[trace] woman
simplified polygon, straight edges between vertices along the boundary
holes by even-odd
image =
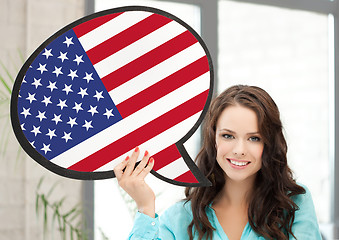
[[[144,181],[145,176],[150,172],[154,164],[154,160],[146,151],[139,165],[134,169],[135,163],[139,153],[138,148],[119,165],[114,170],[120,186],[136,201],[139,210],[129,239],[200,239],[237,239],[297,239],[302,240],[309,239],[316,240],[321,239],[311,196],[307,188],[296,184],[286,160],[287,147],[283,134],[278,108],[272,99],[265,91],[258,87],[238,85],[229,88],[212,101],[204,123],[203,144],[196,160],[199,169],[209,178],[213,185],[209,187],[188,187],[185,192],[186,199],[172,206],[159,218],[155,211],[154,203],[155,199],[154,193]]]

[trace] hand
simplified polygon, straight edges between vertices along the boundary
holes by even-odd
[[[148,186],[144,180],[148,173],[150,172],[154,165],[154,159],[150,157],[148,152],[146,151],[142,159],[135,169],[135,164],[140,152],[139,148],[137,147],[132,154],[131,157],[127,156],[125,160],[119,164],[114,168],[114,172],[120,186],[133,198],[137,205],[139,211],[154,218],[155,216],[155,195],[152,189]]]

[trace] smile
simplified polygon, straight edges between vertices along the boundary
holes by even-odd
[[[231,164],[232,167],[241,168],[243,168],[250,164],[250,162],[248,161],[242,161],[231,159],[227,159]]]

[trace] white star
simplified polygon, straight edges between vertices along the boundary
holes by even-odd
[[[72,71],[70,68],[70,73],[67,75],[69,76],[73,79],[72,80],[76,77],[78,77],[77,73],[76,75],[77,71],[78,70]]]
[[[57,58],[61,59],[62,62],[67,59],[68,61],[68,57],[66,56],[67,54],[67,52],[64,53],[60,52],[60,56]]]
[[[104,98],[102,95],[103,91],[100,92],[96,91],[96,93],[93,97],[97,98],[97,102],[98,101],[102,98]]]
[[[61,70],[62,68],[63,67],[57,68],[55,65],[55,70],[51,73],[55,73],[56,75],[57,78],[60,74],[63,74]]]
[[[26,99],[30,101],[31,104],[33,101],[36,101],[35,97],[35,93],[33,94],[28,93],[28,95],[29,95]]]
[[[61,114],[59,115],[54,114],[54,118],[51,120],[56,122],[55,123],[57,126],[58,122],[62,122],[61,118]]]
[[[44,53],[41,55],[45,55],[45,56],[47,60],[49,56],[53,56],[51,53],[52,49],[49,49],[49,51],[46,47],[44,50]]]
[[[46,153],[45,154],[50,151],[51,151],[50,146],[50,144],[46,145],[43,143],[43,148],[40,150],[42,150]]]
[[[77,62],[77,66],[78,65],[82,62],[84,62],[82,59],[83,55],[80,56],[76,55],[76,57],[73,61]]]
[[[81,127],[85,127],[88,132],[89,128],[93,128],[92,124],[91,126],[92,121],[87,122],[85,119],[85,124]]]
[[[52,130],[48,129],[48,133],[46,135],[50,137],[50,141],[52,138],[52,137],[56,137],[57,135],[55,133],[56,129]]]
[[[52,93],[54,89],[58,89],[56,86],[56,82],[53,82],[53,84],[50,80],[49,82],[49,86],[47,86],[48,89],[49,87]]]
[[[112,114],[113,109],[108,110],[106,107],[106,112],[102,115],[106,115],[107,117],[108,120],[111,116],[114,116],[113,112]]]
[[[75,106],[71,109],[75,109],[78,114],[79,110],[83,110],[82,106],[81,108],[82,103],[78,104],[79,103],[75,102]]]
[[[92,78],[92,74],[94,73],[87,74],[89,73],[85,72],[86,76],[82,79],[88,80],[87,81],[88,84],[91,80],[95,80]]]
[[[23,114],[25,117],[26,119],[27,115],[31,115],[30,111],[29,113],[30,109],[31,108],[25,109],[23,106],[23,111],[20,113]]]
[[[22,130],[23,131],[27,129],[24,128],[24,124],[26,123],[24,123],[20,125]]]
[[[47,71],[46,66],[48,64],[41,65],[39,62],[39,68],[36,69],[39,70],[41,74],[45,71]]]
[[[72,85],[69,85],[69,86],[65,84],[65,86],[63,90],[61,90],[66,92],[66,94],[67,96],[69,92],[73,92],[73,90],[71,88]]]
[[[24,76],[22,83],[27,83],[25,79],[26,76]],[[31,65],[30,68],[32,68]]]
[[[69,47],[69,45],[74,44],[72,41],[73,37],[69,38],[66,36],[66,39],[63,43],[67,44],[67,47]]]
[[[34,85],[36,88],[37,90],[38,86],[42,86],[41,82],[40,84],[41,78],[39,79],[34,78],[34,82],[30,85]]]
[[[34,133],[35,136],[37,136],[37,134],[41,133],[39,129],[40,129],[40,125],[39,127],[35,127],[33,124],[33,130],[30,132]]]
[[[82,98],[86,95],[88,95],[87,90],[87,88],[83,89],[80,87],[80,92],[77,93],[79,94],[83,97]]]
[[[70,138],[71,132],[69,133],[64,132],[64,136],[61,138],[65,139],[66,143],[68,140],[72,140],[71,136]]]
[[[42,112],[38,111],[39,114],[35,117],[40,119],[40,123],[43,119],[47,119],[46,115],[45,117],[45,112]]]
[[[92,107],[90,104],[90,110],[87,111],[89,112],[93,115],[92,116],[96,113],[98,113],[97,109],[96,111],[97,107],[98,106]]]
[[[56,105],[59,106],[61,109],[62,111],[64,107],[69,107],[66,105],[66,101],[67,99],[63,101],[60,99],[59,98],[59,103]]]
[[[34,146],[35,141],[33,141],[29,143],[31,144],[33,148],[37,148]]]
[[[66,123],[71,125],[71,129],[74,125],[78,125],[76,122],[76,118],[72,119],[73,118],[69,117],[69,121]]]
[[[44,100],[40,101],[43,103],[45,103],[46,108],[47,106],[47,105],[52,103],[50,100],[51,96],[47,98],[48,97],[44,96]]]

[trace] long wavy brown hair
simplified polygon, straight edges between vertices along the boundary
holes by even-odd
[[[214,229],[208,219],[205,210],[213,201],[218,194],[223,189],[226,180],[224,176],[224,172],[218,164],[216,160],[216,124],[219,117],[225,108],[237,104],[252,109],[256,113],[258,120],[258,126],[260,134],[264,143],[264,147],[262,157],[262,167],[257,173],[252,196],[249,203],[248,212],[248,216],[249,224],[255,232],[267,239],[289,239],[290,235],[294,237],[292,230],[292,226],[295,216],[295,212],[298,208],[291,198],[292,196],[305,193],[305,189],[295,183],[292,172],[287,163],[286,152],[287,154],[287,145],[283,134],[279,111],[276,104],[266,91],[258,87],[241,85],[236,85],[226,90],[213,100],[210,107],[204,122],[203,131],[203,142],[202,147],[196,159],[197,165],[202,172],[214,184],[210,187],[187,187],[185,191],[186,196],[186,200],[191,202],[193,216],[193,220],[188,227],[188,233],[191,240],[197,232],[200,239],[212,239]]]

